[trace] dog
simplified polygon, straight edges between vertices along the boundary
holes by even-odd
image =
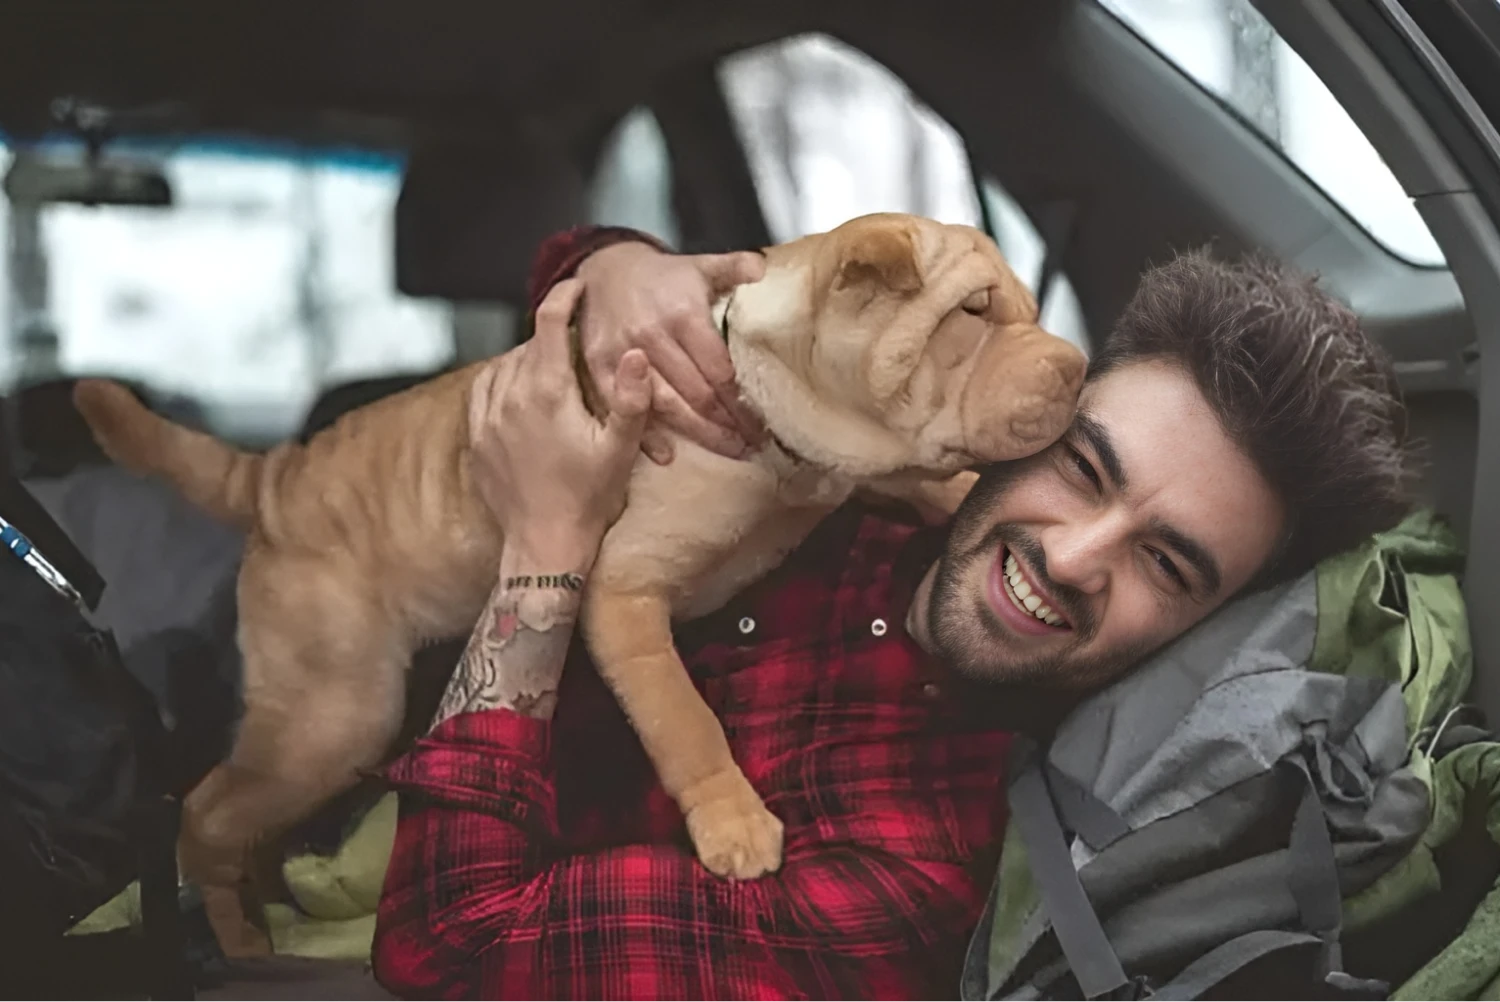
[[[708,614],[775,567],[822,519],[859,488],[949,513],[972,481],[971,466],[1032,455],[1057,439],[1071,422],[1086,363],[1080,350],[1039,328],[1036,302],[989,238],[976,229],[897,214],[876,214],[767,250],[764,278],[738,287],[714,305],[746,401],[765,422],[769,442],[746,460],[727,459],[680,438],[672,463],[636,462],[623,514],[608,532],[585,590],[580,625],[594,659],[636,729],[665,789],[681,808],[702,865],[721,877],[750,880],[780,866],[783,830],[736,765],[717,719],[697,693],[672,644],[671,623]],[[248,531],[238,590],[245,712],[231,754],[191,792],[185,803],[182,857],[186,874],[201,883],[231,884],[241,879],[249,846],[296,823],[383,760],[401,723],[406,693],[404,672],[419,644],[470,630],[495,582],[503,538],[474,484],[468,441],[468,394],[478,368],[470,365],[351,412],[307,442],[252,455],[159,418],[116,383],[80,382],[74,398],[102,449],[123,467],[166,478],[194,503]]]

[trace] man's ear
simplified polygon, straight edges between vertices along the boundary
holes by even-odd
[[[850,238],[841,249],[841,257],[834,289],[841,289],[871,284],[902,293],[914,293],[922,287],[922,278],[916,262],[916,250],[910,231],[898,224],[870,225]]]

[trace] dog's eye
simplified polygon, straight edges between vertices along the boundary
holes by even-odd
[[[978,316],[983,314],[988,310],[990,302],[990,290],[984,289],[971,294],[962,304],[962,309],[967,313]]]

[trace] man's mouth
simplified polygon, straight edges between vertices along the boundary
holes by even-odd
[[[1001,547],[992,565],[988,583],[989,602],[999,618],[1018,632],[1030,635],[1050,635],[1068,631],[1072,628],[1064,616],[1055,609],[1045,592],[1038,586],[1025,567],[1008,547]]]

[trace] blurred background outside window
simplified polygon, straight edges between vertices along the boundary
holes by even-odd
[[[211,428],[242,440],[270,441],[294,433],[315,398],[329,386],[373,376],[436,371],[456,359],[508,344],[516,309],[409,299],[393,290],[393,213],[403,167],[399,157],[295,150],[282,146],[203,144],[127,149],[160,162],[175,191],[171,209],[0,204],[0,227],[8,235],[0,282],[0,391],[80,372],[116,374],[197,402]],[[719,73],[773,240],[787,240],[871,211],[903,211],[979,226],[980,204],[962,142],[953,130],[884,67],[832,37],[802,36],[737,54],[723,62]],[[1442,253],[1392,174],[1321,82],[1245,0],[1099,0],[1132,30],[1265,137],[1392,253],[1419,265],[1443,266]],[[670,169],[664,140],[649,109],[639,108],[622,118],[606,145],[592,183],[593,221],[635,226],[675,241]],[[980,182],[999,244],[1024,280],[1039,276],[1045,247],[1026,215],[991,178]],[[1087,348],[1091,340],[1066,275],[1057,275],[1047,297],[1043,324]],[[25,156],[76,156],[66,147],[44,147]]]

